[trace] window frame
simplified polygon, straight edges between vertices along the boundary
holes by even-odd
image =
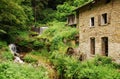
[[[90,53],[91,55],[95,55],[96,53],[96,41],[95,37],[91,37],[90,40]]]
[[[108,13],[103,13],[101,16],[101,25],[107,25],[108,23]]]

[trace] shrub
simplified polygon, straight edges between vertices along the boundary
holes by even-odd
[[[44,42],[42,41],[35,40],[33,44],[33,49],[38,50],[44,47]]]
[[[51,26],[40,36],[38,37],[41,38],[45,38],[50,41],[48,42],[50,43],[45,43],[50,45],[49,46],[49,47],[51,51],[58,50],[60,50],[61,51],[62,49],[62,53],[66,48],[66,47],[70,46],[68,44],[63,42],[64,39],[69,40],[73,40],[75,35],[78,33],[77,29],[76,28],[66,27],[64,22],[59,22],[55,21],[50,23]]]
[[[112,59],[108,57],[102,56],[97,56],[96,58],[95,56],[94,64],[97,65],[101,65],[112,64]]]
[[[48,74],[47,75],[48,71],[43,67],[39,67],[35,68],[31,65],[24,64],[24,65],[13,63],[8,61],[6,62],[0,62],[1,63],[0,66],[0,79],[49,79]]]
[[[18,44],[18,45],[22,46],[26,46],[24,47],[28,46],[29,42],[30,41],[26,40],[23,39],[19,41]]]
[[[7,60],[13,60],[13,55],[10,51],[6,51],[1,53],[2,59]]]
[[[31,55],[27,55],[24,57],[24,61],[28,63],[36,63],[37,61],[37,59],[32,57]]]
[[[72,57],[67,56],[63,54],[59,54],[58,52],[53,52],[50,59],[51,59],[52,64],[53,63],[59,74],[60,78],[65,79],[119,79],[120,73],[117,71],[118,70],[116,69],[120,67],[117,65],[112,63],[111,59],[107,57],[103,57],[97,56],[94,60],[88,61],[86,61],[80,62]],[[118,67],[116,68],[114,67]]]
[[[7,46],[7,43],[4,41],[0,41],[0,49]]]

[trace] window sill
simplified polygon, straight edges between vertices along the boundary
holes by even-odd
[[[91,54],[91,57],[95,57],[95,54]]]
[[[95,28],[95,26],[90,26],[90,28]]]
[[[106,24],[102,24],[99,26],[107,26],[109,24],[107,23]]]

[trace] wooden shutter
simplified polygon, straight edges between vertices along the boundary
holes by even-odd
[[[111,20],[111,13],[108,13],[107,16],[107,20],[108,22],[106,23],[110,24]]]
[[[98,25],[101,26],[101,15],[98,15]]]

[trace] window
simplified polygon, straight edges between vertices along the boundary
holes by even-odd
[[[105,13],[98,16],[98,24],[99,26],[103,25],[107,25],[110,24],[111,20],[111,13]]]
[[[90,22],[90,27],[93,27],[95,23],[94,22],[94,17],[91,17]]]
[[[95,38],[93,37],[91,38],[90,39],[90,50],[91,54],[93,54],[94,56],[95,52]]]
[[[102,25],[107,24],[108,20],[107,17],[107,13],[103,13],[105,14],[102,14],[101,21]]]
[[[112,1],[110,0],[106,0],[106,3],[110,3]]]
[[[107,56],[108,56],[108,37],[102,37],[102,55]]]

